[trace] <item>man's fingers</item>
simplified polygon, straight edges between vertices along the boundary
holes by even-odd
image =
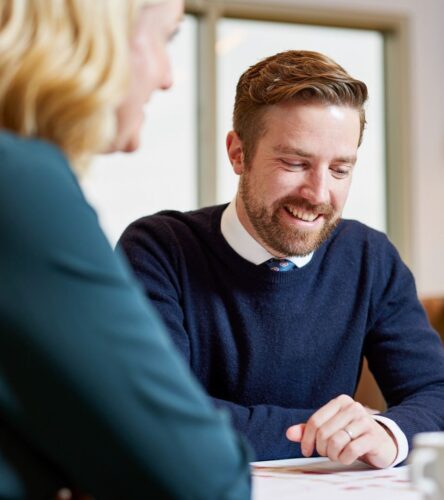
[[[373,440],[371,435],[367,434],[363,434],[358,438],[353,440],[346,446],[344,448],[337,458],[339,462],[345,465],[349,465],[359,458],[367,453],[374,446]]]
[[[301,442],[303,437],[306,424],[298,424],[292,426],[287,429],[286,434],[287,439],[291,441],[297,442]]]
[[[371,416],[371,412],[348,396],[341,395],[328,403],[313,414],[306,423],[294,425],[287,429],[286,435],[289,440],[295,442],[300,442],[302,454],[306,457],[312,456],[315,447],[321,456],[326,456],[333,460],[347,465],[358,459],[376,467],[386,467],[393,463],[398,452],[396,441],[388,430],[382,425],[376,422]]]
[[[373,415],[381,413],[379,412],[381,411],[365,406],[364,407],[364,408],[368,414]]]
[[[339,456],[351,441],[350,436],[344,431],[339,431],[334,434],[328,441],[326,450],[325,455],[333,461],[337,461]]]
[[[339,458],[347,447],[358,438],[369,432],[372,421],[361,418],[339,429],[330,436],[322,448],[323,453],[321,453],[319,443],[317,446],[318,451],[321,456],[326,456],[334,461],[340,460]],[[366,419],[369,419],[368,415]]]
[[[354,402],[341,410],[329,420],[322,425],[317,431],[316,438],[316,449],[321,456],[330,456],[327,450],[329,448],[330,440],[338,434],[340,434],[342,438],[336,439],[336,442],[343,441],[344,433],[347,437],[347,430],[352,434],[347,439],[353,439],[366,432],[372,420],[363,408],[359,403]]]
[[[354,400],[349,396],[345,395],[341,395],[326,404],[313,414],[307,422],[302,442],[301,443],[301,450],[303,455],[307,457],[312,455],[316,445],[317,433],[320,428],[327,422],[335,416],[338,412],[354,403]]]

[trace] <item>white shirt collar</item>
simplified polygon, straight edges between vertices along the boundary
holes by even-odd
[[[227,207],[222,214],[221,223],[221,232],[227,242],[233,250],[246,260],[255,264],[260,265],[274,256],[271,254],[250,235],[239,220],[236,209],[236,197]],[[288,256],[287,259],[294,263],[299,269],[311,261],[314,252],[312,252],[305,256]]]

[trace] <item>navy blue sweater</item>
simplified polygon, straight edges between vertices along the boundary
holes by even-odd
[[[413,277],[386,236],[357,222],[343,220],[306,266],[287,273],[274,273],[264,266],[257,266],[243,259],[228,244],[220,232],[220,221],[225,205],[184,213],[168,211],[140,219],[129,226],[122,236],[120,243],[147,294],[166,322],[174,342],[217,405],[229,410],[234,425],[248,437],[260,460],[300,456],[300,446],[285,439],[285,431],[290,425],[306,421],[313,412],[339,394],[354,395],[365,355],[390,408],[383,414],[394,420],[406,435],[410,444],[414,432],[444,430],[444,359],[443,348],[437,335],[430,327],[417,296]]]

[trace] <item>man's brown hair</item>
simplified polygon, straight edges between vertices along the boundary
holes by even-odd
[[[361,143],[365,122],[365,115],[364,104],[368,96],[366,84],[353,78],[339,65],[331,59],[324,55],[316,52],[291,50],[282,52],[262,60],[243,73],[237,85],[233,119],[233,127],[242,142],[245,161],[247,165],[253,158],[258,138],[266,132],[266,125],[263,119],[264,113],[270,105],[293,102],[329,104],[347,106],[357,109],[360,115],[360,131],[359,144]]]

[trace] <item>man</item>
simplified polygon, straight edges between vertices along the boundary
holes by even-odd
[[[238,82],[234,113],[234,129],[227,136],[227,151],[235,173],[240,176],[238,194],[232,204],[205,208],[190,213],[164,212],[135,221],[122,236],[121,244],[149,296],[166,321],[173,339],[217,406],[229,409],[234,424],[251,440],[259,459],[311,456],[314,452],[346,464],[358,458],[376,467],[395,465],[406,458],[414,432],[444,429],[444,354],[436,333],[432,331],[417,298],[413,277],[386,236],[355,221],[341,220],[365,123],[364,104],[368,95],[365,84],[350,77],[338,64],[319,53],[290,50],[265,59],[246,71]],[[364,355],[382,390],[389,407],[382,415],[373,416],[353,399]]]

